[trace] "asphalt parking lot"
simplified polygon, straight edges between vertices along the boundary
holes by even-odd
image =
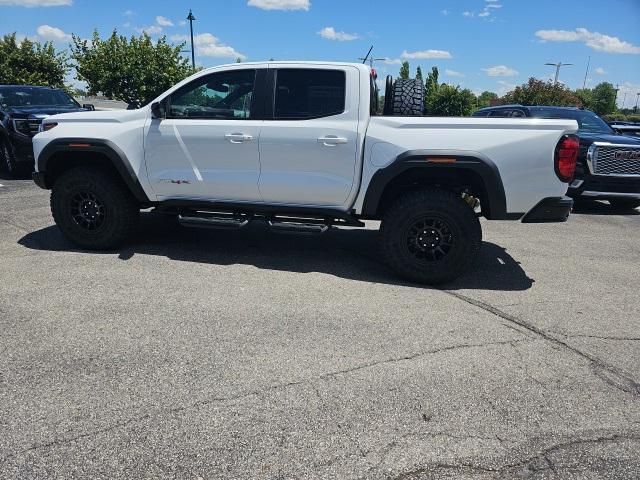
[[[238,232],[187,230],[152,214],[144,214],[140,232],[128,247],[106,254],[75,250],[51,222],[48,193],[26,180],[0,179],[0,478],[16,478],[341,479],[495,479],[499,478],[640,479],[640,212],[615,215],[604,202],[578,211],[564,224],[528,225],[512,222],[483,222],[485,244],[477,269],[442,290],[400,283],[377,262],[374,228],[332,231],[322,237],[278,235],[257,227]]]

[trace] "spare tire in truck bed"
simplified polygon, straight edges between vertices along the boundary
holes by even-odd
[[[394,83],[390,76],[388,76],[386,82],[384,115],[389,116],[423,116],[425,90],[422,81],[417,79],[397,79]]]

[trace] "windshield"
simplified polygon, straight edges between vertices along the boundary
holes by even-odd
[[[0,105],[7,107],[53,106],[74,107],[79,107],[78,103],[66,93],[60,90],[45,88],[23,87],[5,87],[0,89]]]
[[[610,134],[614,133],[610,126],[603,120],[593,112],[586,110],[554,109],[541,107],[543,108],[530,107],[531,117],[536,118],[559,119],[572,119],[577,121],[579,128],[579,132],[586,133],[593,133]]]

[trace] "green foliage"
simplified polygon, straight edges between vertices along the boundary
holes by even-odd
[[[613,113],[616,109],[615,101],[616,95],[616,91],[613,85],[607,82],[604,82],[597,85],[592,91],[592,97],[593,99],[591,107],[592,110],[599,115],[604,115]]]
[[[493,92],[489,91],[483,91],[477,98],[477,104],[478,108],[482,108],[491,106],[491,101],[499,98],[497,94]]]
[[[579,99],[581,103],[581,106],[587,109],[593,109],[593,103],[594,99],[592,90],[587,88],[582,89],[576,89],[575,94]]]
[[[65,53],[57,52],[51,42],[40,43],[24,38],[21,43],[16,41],[16,33],[11,33],[0,38],[0,84],[25,84],[58,87],[64,87],[64,79],[69,69],[69,62]]]
[[[446,84],[440,84],[436,90],[431,88],[430,93],[426,100],[425,111],[427,115],[436,116],[467,116],[471,114],[476,104],[476,96],[468,89],[462,89],[458,86],[454,86]]]
[[[552,81],[544,81],[533,78],[529,78],[527,83],[517,87],[512,91],[507,93],[502,100],[506,104],[541,105],[564,106],[578,106],[582,104],[581,100],[576,94],[561,83],[554,84]]]
[[[627,115],[618,113],[610,114],[601,116],[605,121],[609,122],[616,121],[624,121],[640,123],[640,115],[636,114],[631,114]]]
[[[184,45],[172,46],[167,43],[164,36],[154,43],[148,34],[144,33],[140,37],[133,36],[129,39],[114,31],[108,39],[102,41],[96,29],[90,42],[74,35],[71,47],[73,60],[75,60],[78,79],[87,82],[89,95],[101,93],[109,97],[132,103],[146,104],[161,93],[192,73],[188,60],[181,56],[180,51]]]
[[[422,71],[420,66],[418,66],[416,71],[416,75],[415,78],[419,80],[423,81],[423,76]]]
[[[438,68],[434,66],[428,74],[425,83],[425,94],[427,98],[432,95],[438,90],[439,86],[439,73]]]
[[[400,70],[399,75],[401,79],[409,79],[410,71],[409,61],[404,61],[401,66]]]

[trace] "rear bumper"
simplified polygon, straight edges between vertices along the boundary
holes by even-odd
[[[573,199],[566,196],[560,197],[548,197],[542,200],[525,215],[522,220],[523,223],[536,223],[559,222],[565,222],[568,218],[573,206]]]

